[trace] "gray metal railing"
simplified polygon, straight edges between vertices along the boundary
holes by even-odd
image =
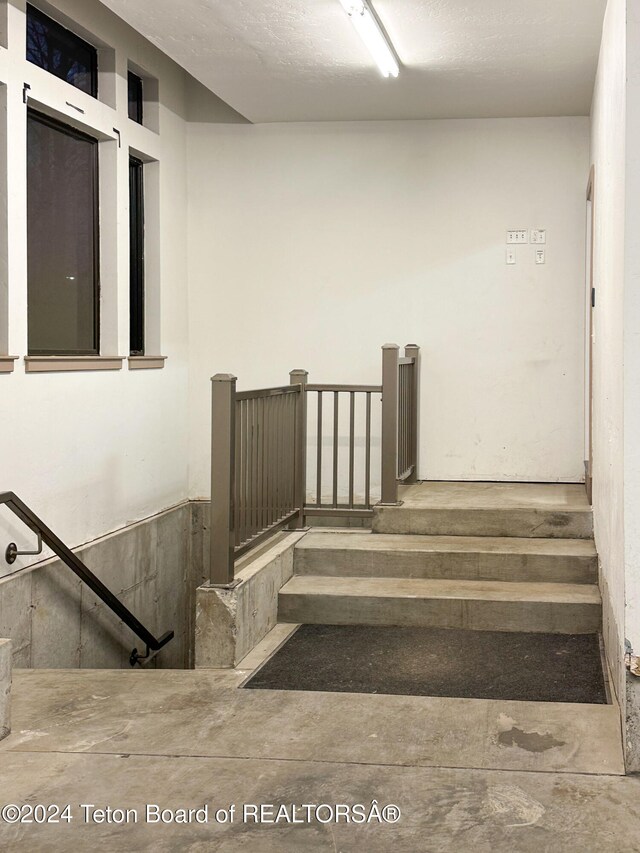
[[[211,527],[210,583],[226,586],[234,583],[235,559],[283,527],[303,527],[307,516],[370,516],[373,511],[372,485],[373,401],[381,398],[380,484],[382,504],[398,504],[398,482],[415,482],[417,472],[419,347],[409,344],[402,359],[397,344],[383,346],[382,385],[309,384],[307,370],[290,371],[290,385],[238,393],[235,375],[217,373],[212,379]],[[317,435],[310,440],[307,423],[309,396],[315,398]],[[314,488],[310,491],[307,476],[307,454],[313,459]],[[325,478],[324,443],[330,447],[331,474]],[[347,449],[341,471],[340,446],[345,437]],[[348,413],[348,429],[341,428],[340,411]],[[330,484],[328,500],[322,490],[327,478]],[[307,502],[307,491],[315,496],[315,502]],[[357,455],[356,448],[362,444],[364,453]]]
[[[302,482],[300,468],[304,447],[304,396],[302,384],[236,393],[236,377],[229,374],[217,374],[212,380],[211,524],[210,577],[212,583],[226,585],[233,582],[235,559],[296,518],[300,527],[303,523],[304,493],[299,490]]]
[[[305,504],[305,516],[323,516],[370,515],[372,511],[371,489],[372,443],[372,396],[382,394],[382,386],[363,385],[308,384],[305,392],[316,395],[316,428],[315,445],[312,449],[315,460],[315,503]],[[342,500],[340,495],[339,464],[340,423],[340,400],[348,406],[349,423],[347,437],[347,490]],[[364,457],[361,461],[363,487],[362,494],[356,495],[356,406],[363,409],[364,421],[364,434],[361,438],[364,445]],[[326,502],[323,491],[323,447],[327,436],[331,448],[330,501]],[[326,409],[325,404],[329,399],[331,419],[329,435],[325,434],[324,418]]]

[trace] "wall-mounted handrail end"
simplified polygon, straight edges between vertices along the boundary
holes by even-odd
[[[161,636],[156,642],[157,647],[152,649],[148,644],[146,647],[146,655],[141,655],[136,648],[133,649],[130,655],[129,662],[131,667],[145,665],[151,661],[165,645],[169,643],[174,637],[174,631],[170,630]]]
[[[14,563],[18,556],[39,556],[43,551],[43,546],[41,534],[36,531],[38,546],[36,550],[25,550],[19,551],[15,542],[10,542],[5,551],[5,560],[10,566]]]

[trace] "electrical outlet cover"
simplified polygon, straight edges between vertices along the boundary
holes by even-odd
[[[530,242],[533,244],[546,244],[546,230],[542,229],[532,229],[530,235]]]
[[[536,249],[535,254],[535,260],[536,264],[545,264],[545,249]]]
[[[509,249],[509,247],[506,251],[506,265],[512,265],[516,263],[516,254],[515,249]]]
[[[524,229],[520,230],[507,230],[507,244],[526,244],[528,241],[528,229]]]

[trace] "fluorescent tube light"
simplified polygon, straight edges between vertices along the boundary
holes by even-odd
[[[358,34],[374,59],[380,71],[384,77],[398,77],[399,67],[392,50],[366,0],[339,0],[347,13]]]

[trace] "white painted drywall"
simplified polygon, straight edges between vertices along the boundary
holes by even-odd
[[[240,389],[285,383],[292,367],[306,368],[315,382],[379,382],[381,343],[419,343],[423,351],[420,477],[461,480],[579,481],[583,478],[585,185],[588,172],[589,123],[587,118],[528,119],[294,124],[260,126],[189,124],[189,217],[191,497],[209,495],[209,377],[216,372],[235,372]],[[517,247],[517,265],[505,264],[505,231],[509,228],[546,228],[546,265],[535,266],[533,245]]]
[[[9,7],[9,52],[1,51],[0,82],[7,84],[9,169],[9,353],[21,357],[13,374],[0,375],[0,490],[14,490],[72,547],[182,501],[187,495],[187,360],[185,72],[95,0],[58,0],[52,5],[115,51],[116,80],[104,79],[105,90],[117,92],[116,108],[93,99],[24,60],[24,0],[11,0]],[[104,193],[102,209],[102,263],[103,353],[128,356],[128,146],[159,160],[159,250],[149,288],[160,289],[161,327],[154,333],[168,359],[163,370],[128,371],[126,359],[123,371],[26,375],[22,358],[27,353],[26,186],[25,109],[21,86],[30,82],[32,100],[114,136],[113,128],[120,130],[121,144],[106,142],[108,157],[101,160]],[[126,61],[131,60],[160,81],[160,136],[127,120]],[[3,508],[0,512],[0,576],[8,569],[1,554],[10,539],[27,549],[35,538]],[[84,108],[84,116],[66,105],[67,100]],[[14,565],[14,569],[30,562],[26,557]]]
[[[625,220],[625,0],[610,0],[605,18],[602,44],[591,118],[592,158],[595,174],[594,215],[595,226],[594,253],[594,281],[596,288],[596,309],[594,313],[593,414],[593,492],[595,536],[601,564],[601,583],[606,644],[619,699],[623,702],[624,590],[624,457],[623,437],[624,403],[623,367]]]

